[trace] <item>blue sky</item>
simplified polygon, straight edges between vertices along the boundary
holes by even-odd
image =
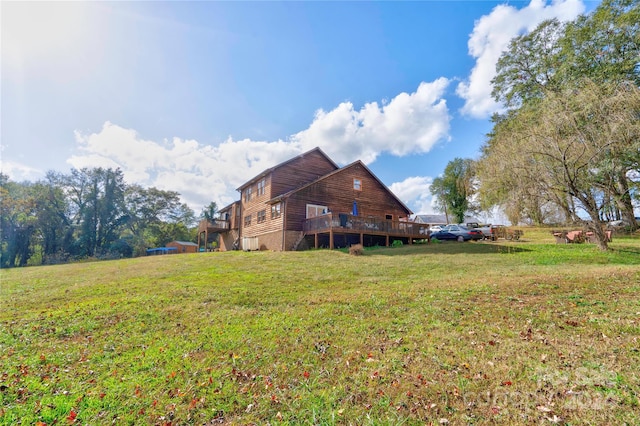
[[[532,29],[545,18],[571,19],[594,8],[598,2],[534,0],[530,1],[312,2],[4,2],[0,3],[2,48],[1,103],[2,172],[17,180],[38,180],[49,170],[67,172],[73,167],[120,167],[127,182],[177,191],[197,213],[212,200],[221,207],[239,198],[235,188],[266,168],[318,146],[341,166],[360,159],[417,214],[433,212],[429,185],[455,157],[475,158],[491,127],[489,116],[500,108],[489,96],[496,60],[511,38]]]

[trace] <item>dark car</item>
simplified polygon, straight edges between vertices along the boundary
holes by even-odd
[[[461,242],[466,241],[472,239],[472,235],[469,229],[463,226],[457,225],[447,225],[437,232],[432,233],[430,236],[431,239],[444,240],[453,240]]]
[[[471,236],[471,240],[475,241],[482,240],[486,237],[480,229],[469,229],[469,232]]]

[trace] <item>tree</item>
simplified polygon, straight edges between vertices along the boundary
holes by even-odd
[[[32,238],[37,225],[36,206],[31,183],[18,183],[10,181],[7,175],[0,174],[0,232],[1,236],[0,247],[0,267],[25,266],[33,253],[32,244]]]
[[[493,87],[492,96],[510,109],[517,109],[527,102],[543,98],[549,92],[559,93],[568,87],[579,88],[582,79],[587,78],[596,84],[631,81],[640,86],[640,69],[638,59],[640,55],[640,3],[635,0],[605,0],[591,14],[578,17],[575,21],[564,24],[554,19],[545,21],[531,32],[514,38],[510,43],[508,48],[500,57],[496,66],[497,73],[492,82]]]
[[[542,194],[562,194],[575,200],[591,219],[589,226],[596,236],[600,249],[607,249],[607,241],[601,225],[601,215],[609,196],[618,196],[612,188],[620,170],[619,164],[627,162],[626,158],[638,158],[640,151],[640,90],[633,84],[597,84],[585,78],[581,83],[581,89],[570,88],[558,93],[548,93],[544,98],[534,102],[528,102],[495,125],[492,133],[484,148],[479,169],[480,177],[485,192],[502,193],[510,191],[521,191],[530,186]]]
[[[455,158],[447,164],[444,173],[441,177],[435,178],[430,188],[431,192],[436,198],[438,203],[445,212],[450,212],[455,218],[457,223],[463,223],[466,213],[474,208],[471,198],[475,191],[474,187],[475,171],[474,161],[470,159]]]
[[[33,188],[36,206],[37,224],[37,232],[40,238],[40,247],[43,263],[57,263],[66,259],[69,253],[73,231],[68,212],[68,204],[65,198],[63,188],[57,183],[58,179],[54,173],[48,172],[44,181],[36,182]]]
[[[217,204],[215,201],[211,201],[207,206],[203,208],[201,214],[201,218],[204,219],[211,221],[215,219],[218,213],[218,209]]]
[[[179,212],[181,207],[179,193],[172,191],[161,190],[154,187],[144,189],[139,185],[130,185],[125,192],[125,202],[127,234],[126,239],[131,241],[135,255],[142,255],[147,247],[159,246],[172,240],[170,234],[164,228],[164,224],[168,222],[175,222],[176,215],[180,216]]]
[[[69,259],[89,257],[126,257],[143,254],[148,246],[162,245],[173,240],[195,241],[195,215],[192,209],[180,201],[180,193],[153,188],[145,189],[138,185],[126,186],[120,169],[87,168],[78,170],[73,169],[70,174],[48,172],[44,180],[34,183],[15,183],[0,172],[0,267],[24,266],[28,263],[58,263]]]
[[[69,204],[69,212],[74,230],[74,243],[70,250],[73,255],[83,257],[107,254],[112,243],[119,238],[119,232],[126,218],[124,210],[124,195],[126,187],[121,169],[84,168],[79,170],[73,169],[70,175],[58,175]]]
[[[511,41],[507,50],[500,57],[496,66],[497,73],[492,82],[493,87],[492,94],[497,101],[501,102],[510,109],[517,109],[525,103],[534,99],[541,99],[546,92],[559,90],[562,86],[560,82],[562,71],[564,54],[558,41],[563,35],[565,26],[556,19],[542,22],[538,27],[529,33],[516,37]]]
[[[585,101],[591,101],[589,93],[600,93],[613,103],[633,94],[618,89],[627,85],[637,87],[640,82],[640,69],[638,59],[640,55],[640,3],[633,0],[605,0],[592,14],[580,17],[573,22],[563,24],[553,20],[544,22],[529,34],[515,38],[497,63],[497,74],[493,81],[493,96],[507,106],[507,112],[495,122],[494,129],[508,127],[498,122],[526,118],[548,99],[567,99],[579,92]],[[572,132],[587,132],[589,138],[608,137],[620,137],[621,141],[611,142],[617,149],[607,149],[604,156],[600,156],[597,173],[592,174],[594,188],[600,192],[599,198],[600,214],[614,214],[623,218],[633,227],[638,227],[634,216],[632,191],[636,188],[640,160],[638,150],[634,150],[634,141],[621,131],[607,127],[614,118],[605,111],[603,116],[581,114],[575,105],[568,108],[584,121],[574,123]],[[570,210],[573,201],[564,193],[547,189],[547,192],[534,191],[531,201],[542,198],[555,203],[571,218],[577,215]],[[489,174],[492,165],[485,161],[483,177],[495,182],[500,179],[495,173]],[[503,152],[505,162],[509,162],[519,152]],[[630,114],[630,124],[636,123],[638,117]],[[601,114],[590,104],[591,114]],[[486,200],[490,191],[482,190]],[[529,187],[535,186],[534,175]],[[510,199],[519,198],[510,193]],[[526,177],[526,173],[521,169],[521,174]],[[585,81],[589,88],[584,88]]]

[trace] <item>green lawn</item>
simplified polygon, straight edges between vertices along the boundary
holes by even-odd
[[[615,238],[610,252],[602,253],[592,245],[555,245],[548,231],[525,230],[524,240],[517,242],[448,243],[372,249],[357,257],[341,251],[205,253],[5,270],[0,271],[0,424],[267,424],[594,424],[640,424],[640,237]]]

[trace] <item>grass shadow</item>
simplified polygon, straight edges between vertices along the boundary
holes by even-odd
[[[529,252],[532,250],[510,244],[483,243],[477,242],[467,242],[463,243],[446,241],[448,242],[413,245],[405,245],[401,247],[372,247],[366,248],[364,254],[369,255],[399,256],[421,254],[445,254],[456,255],[465,254],[469,255],[478,254],[493,254],[516,253]]]

